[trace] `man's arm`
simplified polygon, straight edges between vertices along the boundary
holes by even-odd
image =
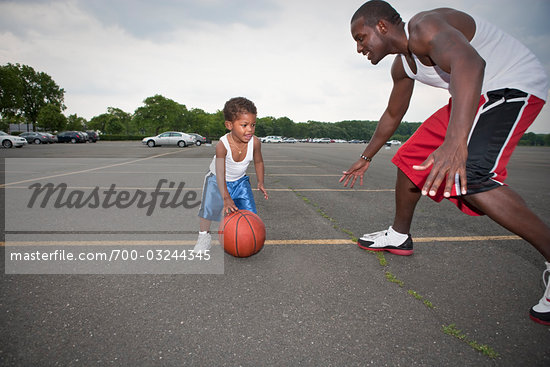
[[[364,150],[363,155],[369,157],[373,157],[396,131],[403,117],[408,109],[414,86],[414,80],[410,79],[405,72],[402,62],[401,56],[397,55],[392,65],[391,72],[393,83],[393,87],[389,99],[388,104],[380,119],[378,124],[369,144]]]
[[[438,149],[434,151],[422,165],[412,167],[419,170],[424,170],[433,166],[422,190],[423,195],[435,195],[440,185],[445,181],[445,187],[444,196],[449,197],[457,174],[459,174],[462,194],[466,194],[467,186],[466,174],[467,146],[468,136],[472,126],[479,102],[485,67],[485,62],[471,45],[462,32],[450,25],[448,21],[442,17],[433,14],[422,17],[417,21],[411,21],[409,46],[412,52],[419,56],[426,55],[443,70],[451,75],[449,91],[452,98],[452,103],[450,119],[444,142]]]
[[[402,63],[401,56],[397,55],[393,62],[391,71],[393,82],[393,86],[387,106],[381,117],[374,133],[369,143],[362,154],[367,157],[372,158],[395,132],[408,108],[414,87],[414,80],[410,79],[406,74]],[[363,183],[363,177],[370,164],[366,159],[359,158],[348,170],[343,172],[340,182],[344,181],[345,187],[351,179],[350,187],[353,187],[358,177],[362,186]]]

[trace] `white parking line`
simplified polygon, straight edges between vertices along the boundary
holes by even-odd
[[[95,171],[107,168],[120,166],[142,161],[160,157],[163,156],[172,154],[179,153],[179,150],[174,152],[169,152],[156,155],[148,157],[138,159],[126,162],[118,163],[104,166],[82,170],[47,176],[30,179],[15,182],[7,183],[0,185],[0,188],[4,188],[8,186],[29,182],[46,179],[65,176],[82,173]]]

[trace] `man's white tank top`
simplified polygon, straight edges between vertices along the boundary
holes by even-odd
[[[470,43],[486,63],[482,89],[482,94],[491,91],[505,88],[518,89],[546,101],[549,87],[547,76],[544,69],[536,57],[527,47],[510,35],[485,20],[474,17],[476,28],[475,34]],[[413,73],[404,55],[400,55],[406,73],[411,78],[428,85],[445,89],[449,89],[450,75],[437,66],[426,66],[419,61],[417,56],[413,54],[417,69],[417,74]],[[405,24],[405,30],[408,40],[409,36],[407,24]]]
[[[226,182],[236,181],[244,176],[245,176],[249,163],[253,160],[254,138],[250,139],[247,146],[247,153],[244,159],[240,162],[236,162],[233,160],[231,148],[228,139],[228,133],[220,138],[220,140],[224,145],[227,151],[225,162],[226,178]],[[214,156],[211,162],[209,169],[212,174],[216,175],[216,156]]]

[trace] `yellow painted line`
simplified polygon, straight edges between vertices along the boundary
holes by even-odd
[[[343,192],[347,191],[352,192],[393,192],[396,190],[394,189],[365,189],[343,188],[337,189],[319,188],[294,188],[290,189],[267,189],[268,193],[270,191],[316,191],[324,192],[326,191],[333,192]]]
[[[513,235],[506,236],[473,236],[451,237],[435,237],[413,238],[413,242],[418,243],[441,242],[457,242],[494,241],[517,240],[521,240],[521,237]]]
[[[150,246],[157,245],[161,246],[166,245],[193,245],[197,242],[194,240],[138,240],[134,241],[130,240],[112,241],[105,241],[12,241],[0,242],[0,246],[82,246],[86,245],[103,246],[124,246],[141,245]],[[497,241],[521,240],[520,236],[476,236],[454,237],[424,237],[416,238],[412,241],[416,243],[451,242],[464,242]],[[347,245],[356,243],[348,239],[310,239],[300,240],[297,239],[293,240],[266,240],[264,245]],[[213,240],[213,244],[219,244],[218,240]]]
[[[68,172],[60,174],[41,177],[14,182],[4,184],[0,185],[0,188],[4,188],[4,187],[23,183],[52,178],[65,176],[82,173],[90,172],[99,170],[107,168],[115,167],[129,164],[142,161],[160,157],[163,156],[172,154],[179,153],[179,150],[174,152],[169,152],[156,155],[148,157],[138,159],[126,162],[118,163],[105,166],[76,171]]]
[[[268,188],[267,192],[291,192],[295,191],[308,192],[347,192],[345,191],[354,192],[394,192],[396,189],[358,189],[342,188],[338,189],[320,188]],[[129,187],[117,186],[116,190],[156,190],[158,187]],[[93,190],[97,187],[83,186],[67,186],[67,190]],[[198,188],[184,187],[182,191],[187,191],[191,190],[202,191],[202,187]],[[170,188],[164,186],[160,188],[164,191],[173,191],[177,190],[177,187]],[[9,189],[30,189],[26,186],[10,186]],[[111,187],[103,187],[99,186],[99,190],[109,190]],[[257,189],[251,189],[254,191],[260,191]]]
[[[267,165],[265,166],[267,169],[274,168],[283,168],[287,169],[292,168],[319,168],[318,166],[312,165],[287,165],[281,166]]]
[[[288,174],[270,173],[265,173],[265,176],[290,176],[319,177],[342,177],[342,174],[306,174],[302,173],[292,174]]]
[[[104,241],[94,241],[89,241],[12,241],[0,242],[2,246],[75,246],[126,246],[135,245],[137,246],[142,245],[146,246],[151,245],[194,245],[197,240],[161,240],[157,241],[143,240],[138,240],[134,241],[128,240],[112,241],[108,240]]]
[[[66,190],[93,190],[97,188],[100,190],[109,190],[111,186],[107,187],[97,186],[98,187],[78,186],[67,186]],[[130,187],[116,186],[116,190],[156,190],[158,187]],[[178,187],[173,187],[173,188],[161,186],[160,189],[163,191],[176,191]],[[10,186],[9,189],[29,189],[29,187],[25,186]],[[196,188],[184,187],[182,191],[195,190],[202,190],[202,187]],[[54,188],[56,187],[54,183]],[[258,189],[253,189],[256,190]]]

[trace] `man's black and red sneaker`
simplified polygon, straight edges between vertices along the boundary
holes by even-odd
[[[550,262],[546,262],[547,269],[543,273],[542,279],[546,288],[543,296],[540,300],[538,304],[534,306],[530,309],[530,318],[534,321],[541,324],[546,325],[550,325]]]
[[[392,253],[392,254],[408,256],[413,254],[413,242],[410,234],[406,235],[400,234],[395,235],[396,232],[388,233],[392,230],[391,226],[388,230],[367,234],[363,235],[358,241],[358,246],[363,249],[371,251],[386,251]]]

